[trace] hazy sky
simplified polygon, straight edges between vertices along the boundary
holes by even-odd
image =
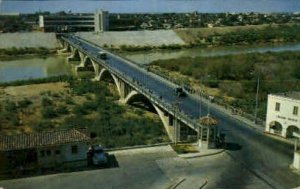
[[[74,12],[93,12],[97,9],[104,9],[113,12],[189,12],[193,11],[206,12],[296,12],[300,11],[300,0],[22,0],[2,0],[1,11],[4,12],[21,12],[26,13],[40,11],[38,10],[55,12],[64,10],[65,11],[70,10]]]

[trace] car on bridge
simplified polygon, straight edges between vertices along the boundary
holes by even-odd
[[[185,97],[187,95],[183,88],[181,87],[177,87],[175,90],[176,95],[179,97]]]
[[[105,52],[101,51],[100,50],[98,57],[99,58],[103,60],[106,60],[107,58],[107,56]]]

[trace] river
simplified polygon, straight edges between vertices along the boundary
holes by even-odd
[[[4,60],[0,61],[0,82],[6,82],[18,80],[32,79],[37,78],[42,78],[61,75],[69,75],[72,73],[72,69],[70,65],[66,63],[66,58],[61,56],[50,56],[46,58],[30,57],[11,60]]]
[[[0,61],[0,82],[7,82],[17,80],[21,80],[37,78],[42,78],[61,75],[68,75],[72,74],[74,69],[71,65],[67,63],[65,56],[50,56],[46,58],[31,57],[14,59],[15,60],[4,60]],[[160,59],[168,59],[184,57],[194,57],[201,56],[205,57],[212,56],[219,56],[231,54],[236,54],[256,52],[261,52],[261,53],[270,51],[270,52],[293,51],[300,51],[300,44],[283,44],[281,45],[273,45],[257,46],[237,47],[203,48],[196,48],[171,51],[169,50],[151,51],[147,53],[143,52],[125,53],[121,55],[137,63],[142,64],[147,64],[153,61]]]
[[[128,59],[140,64],[147,64],[153,61],[161,59],[174,59],[184,57],[195,57],[200,56],[205,57],[216,56],[220,56],[232,54],[250,53],[257,52],[263,53],[266,52],[271,52],[294,51],[300,51],[300,44],[278,44],[276,45],[270,45],[248,46],[240,46],[209,48],[194,48],[190,49],[172,50],[158,50],[160,51],[155,50],[148,52],[121,53],[121,55]]]
[[[102,9],[117,13],[132,13],[149,12],[153,13],[166,12],[190,12],[194,11],[203,12],[300,12],[300,0],[95,0],[23,0],[0,0],[0,12],[11,12],[30,13],[42,11],[58,12],[59,11],[86,12],[95,12],[96,9]]]

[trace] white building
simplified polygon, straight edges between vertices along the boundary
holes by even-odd
[[[300,92],[287,92],[289,93],[275,94],[277,95],[273,94],[268,95],[267,115],[265,132],[281,136],[285,138],[291,138],[294,131],[295,132],[300,133],[300,110],[299,112],[300,104]]]
[[[99,32],[108,31],[109,29],[109,13],[108,11],[104,11],[100,10],[102,11],[97,11],[93,14],[89,13],[74,13],[59,15],[61,14],[40,15],[39,18],[39,27],[41,31],[48,32],[73,31],[71,32],[82,31],[92,31]]]

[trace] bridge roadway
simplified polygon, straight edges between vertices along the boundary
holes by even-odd
[[[300,185],[300,176],[291,171],[289,167],[293,159],[293,146],[266,136],[262,133],[233,118],[229,115],[211,106],[210,109],[210,113],[220,121],[219,126],[226,135],[227,148],[227,152],[235,162],[240,164],[240,166],[250,171],[250,174],[245,172],[239,172],[232,169],[228,169],[228,174],[230,174],[232,178],[238,179],[246,185],[251,182],[251,178],[258,177],[270,186],[270,188],[294,188]],[[176,96],[174,94],[174,85],[165,80],[146,71],[132,64],[128,63],[128,61],[116,55],[109,53],[108,56],[109,63],[111,67],[121,73],[125,74],[133,79],[142,82],[143,86],[151,90],[158,95],[161,95],[164,101],[171,104],[176,100]],[[203,115],[207,114],[207,105],[191,95],[180,99],[180,109],[185,113],[195,119],[199,117],[199,106]],[[86,50],[89,55],[95,57],[102,49],[88,42],[84,41],[77,37],[69,36],[68,39],[72,42],[78,44],[78,40],[81,41],[80,46]],[[238,188],[234,186],[228,186],[225,188]]]

